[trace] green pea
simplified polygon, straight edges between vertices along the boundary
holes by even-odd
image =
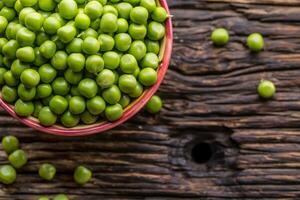
[[[40,9],[44,11],[48,11],[49,12],[54,10],[56,6],[56,4],[54,0],[39,0],[38,3]]]
[[[118,3],[116,6],[117,11],[118,9],[119,17],[120,17],[124,19],[128,20],[130,16],[130,13],[133,7],[132,6],[132,5],[126,2],[121,2],[122,3]]]
[[[159,59],[157,55],[153,53],[147,53],[145,57],[143,59],[141,63],[141,67],[143,68],[147,68],[147,67],[155,69],[157,69],[159,64]]]
[[[165,21],[168,17],[168,15],[166,11],[163,7],[156,7],[153,11],[151,15],[151,17],[154,21],[162,23],[165,22]]]
[[[131,36],[130,38],[129,34],[125,33],[120,33],[115,36],[115,47],[120,51],[124,52],[128,50],[130,48],[132,41]]]
[[[59,95],[64,96],[68,94],[70,90],[70,86],[68,82],[62,77],[59,77],[55,79],[52,83],[53,93]]]
[[[37,97],[40,98],[45,98],[51,95],[52,93],[52,88],[50,84],[40,84],[39,86],[38,84],[37,91]]]
[[[15,3],[14,8],[19,14],[23,8],[24,8],[20,1],[21,0],[17,0]]]
[[[40,112],[43,107],[43,105],[40,101],[36,101],[35,103],[34,101],[34,111],[32,115],[33,116],[36,118],[38,118],[38,116]]]
[[[8,165],[2,165],[0,168],[0,182],[2,182],[4,184],[8,185],[14,183],[16,180],[16,175],[17,177],[15,169],[12,166]]]
[[[105,110],[106,104],[102,97],[98,96],[96,96],[92,98],[87,101],[87,110],[93,115],[98,115],[100,114]]]
[[[86,37],[88,38],[85,38],[82,44],[82,51],[87,54],[96,54],[100,49],[100,43],[96,38],[90,37]]]
[[[54,165],[47,163],[43,164],[39,167],[39,175],[42,179],[50,181],[55,177],[56,171],[56,167],[55,169]]]
[[[84,30],[88,29],[91,23],[91,21],[89,17],[89,16],[83,13],[81,13],[77,15],[75,19],[75,24],[76,28]]]
[[[4,76],[5,72],[6,72],[8,71],[4,68],[0,68],[0,85],[4,85],[5,83]]]
[[[158,41],[146,40],[145,42],[148,54],[149,53],[159,54],[160,50],[160,45]]]
[[[147,37],[152,40],[161,40],[165,35],[165,27],[160,23],[153,21],[154,22],[150,22],[148,26],[148,32]]]
[[[100,34],[98,40],[99,40],[101,45],[100,46],[100,50],[103,51],[110,51],[114,48],[115,44],[114,38],[112,36],[105,34]]]
[[[108,14],[104,14],[101,19],[100,26],[101,31],[105,32],[106,33],[113,33],[117,31],[118,30],[118,26],[117,19],[116,15],[115,15],[111,13],[106,13]]]
[[[25,19],[26,15],[30,13],[35,12],[35,10],[33,8],[29,7],[25,7],[20,11],[19,16],[19,20],[20,24],[25,25]],[[21,0],[20,1],[21,3]]]
[[[103,8],[103,14],[105,14],[109,13],[114,14],[117,18],[118,16],[118,12],[116,8],[114,6],[110,5],[105,5]]]
[[[76,34],[76,30],[74,26],[70,25],[65,25],[58,29],[57,34],[60,40],[65,43],[69,43],[70,42],[75,38]],[[67,0],[63,0],[65,1]],[[74,0],[70,0],[72,1]]]
[[[214,30],[211,35],[211,39],[215,45],[219,46],[223,46],[223,45],[227,44],[230,38],[229,34],[227,30],[223,28],[218,28]]]
[[[79,53],[73,53],[69,55],[67,59],[67,63],[69,67],[69,69],[70,69],[75,72],[79,72],[82,71],[85,65],[85,58],[83,54]]]
[[[137,59],[135,60],[139,61],[146,55],[147,49],[145,43],[139,40],[137,40],[133,42],[132,43],[128,52],[128,53],[132,55]]]
[[[121,92],[119,88],[115,85],[111,86],[111,87],[104,90],[103,89],[102,96],[107,103],[111,104],[115,104],[119,102],[121,98]]]
[[[131,25],[130,23],[129,29],[129,33],[131,37],[135,40],[142,40],[146,37],[147,33],[147,29],[145,25],[141,24],[142,25],[132,23]]]
[[[55,124],[57,120],[57,115],[48,107],[45,107],[41,108],[41,109],[38,114],[38,118],[41,125],[46,126],[51,126]]]
[[[56,51],[56,44],[52,41],[48,41],[50,40],[46,41],[39,47],[39,50],[42,56],[48,59],[52,58],[55,55]]]
[[[8,24],[6,29],[5,34],[8,39],[14,39],[15,41],[17,33],[17,32],[24,27],[20,24],[13,22],[12,22]]]
[[[66,111],[61,117],[61,122],[64,126],[69,128],[74,127],[79,123],[80,119],[81,118],[77,115],[73,115],[70,111]]]
[[[83,32],[80,34],[80,38],[84,40],[88,37],[92,37],[96,39],[97,39],[98,35],[98,34],[94,29],[90,28],[87,29]]]
[[[259,96],[265,99],[270,99],[274,96],[276,92],[276,88],[273,82],[266,80],[262,80],[258,86],[257,90],[259,95],[261,95]]]
[[[16,57],[22,62],[33,62],[35,60],[35,56],[34,49],[31,47],[21,47],[23,48],[19,48],[16,53]]]
[[[83,112],[80,116],[81,121],[85,124],[88,125],[93,124],[98,120],[98,116],[94,115],[93,115],[87,111]]]
[[[74,85],[79,83],[82,78],[83,74],[80,72],[74,72],[73,70],[69,69],[67,69],[64,74],[65,80],[69,82],[69,83]]]
[[[67,45],[66,49],[67,53],[71,54],[72,53],[81,53],[83,40],[79,38],[75,38]]]
[[[103,7],[100,2],[99,2],[95,0],[88,2],[85,7],[84,10],[85,14],[87,14],[88,15],[90,19],[94,20],[98,18],[102,15],[103,11]]]
[[[31,7],[35,5],[36,3],[37,5],[38,0],[20,0],[21,4],[25,7]]]
[[[56,195],[53,199],[54,200],[69,200],[67,196],[63,194],[58,194],[60,195]]]
[[[119,67],[120,62],[120,58],[119,54],[113,51],[108,51],[110,52],[106,52],[103,54],[103,58],[105,65],[105,67],[109,69],[115,69]]]
[[[123,107],[121,108],[125,108],[129,105],[131,100],[129,96],[124,94],[123,94],[119,102],[117,103],[119,104]]]
[[[23,84],[27,87],[30,88],[34,87],[38,85],[40,81],[40,77],[38,72],[36,70],[32,69],[25,69],[21,74],[20,79]]]
[[[145,86],[151,86],[155,84],[157,80],[157,72],[152,68],[148,68],[150,67],[146,68],[145,68],[140,71],[139,78],[140,83],[141,83]]]
[[[2,146],[4,150],[7,154],[9,154],[18,149],[19,149],[19,141],[17,137],[10,135],[8,136],[4,136],[2,139]]]
[[[133,75],[126,74],[119,76],[119,83],[118,83],[120,90],[124,93],[132,93],[135,89],[137,84],[137,80],[136,79]]]
[[[132,93],[128,94],[131,98],[136,98],[140,97],[143,93],[144,89],[143,91],[143,86],[138,82],[136,87]]]
[[[247,44],[250,50],[254,52],[258,52],[263,50],[264,48],[264,40],[263,36],[259,33],[254,33],[250,35],[249,35],[247,39]]]
[[[54,113],[59,115],[63,113],[67,110],[68,106],[68,102],[64,97],[57,95],[55,96],[50,100],[49,104],[50,110]]]
[[[33,32],[24,27],[25,28],[22,28],[18,31],[16,35],[16,39],[19,45],[23,47],[26,46],[33,46],[34,42],[35,42],[36,36]]]
[[[84,112],[85,110],[86,105],[85,102],[84,98],[83,98],[79,96],[75,96],[71,98],[69,102],[69,110],[71,113],[77,115],[75,114],[80,114]]]
[[[155,0],[141,0],[140,5],[148,10],[149,13],[152,13],[156,8],[156,4]]]
[[[117,32],[120,33],[125,33],[127,32],[129,27],[128,23],[125,19],[121,18],[119,18],[117,22],[118,26],[118,28]]]
[[[5,83],[9,86],[17,86],[19,82],[19,80],[14,77],[11,71],[6,71],[3,76]]]
[[[6,18],[2,16],[0,16],[0,34],[4,32],[8,24],[8,22]]]
[[[60,2],[58,6],[58,9],[59,15],[63,17],[64,19],[68,19],[68,20],[72,19],[76,16],[78,12],[78,8],[76,2],[73,0],[64,0],[60,1]]]
[[[146,109],[149,113],[153,114],[157,113],[161,110],[163,103],[162,105],[162,101],[160,97],[156,95],[154,97],[153,95],[146,105]]]
[[[12,103],[16,101],[17,97],[17,92],[16,88],[5,85],[5,86],[2,87],[2,92],[1,90],[2,97],[4,100],[5,101],[9,103]]]
[[[39,46],[43,45],[42,44],[50,39],[48,35],[46,33],[42,32],[41,32],[37,35],[36,40],[36,44]]]
[[[22,150],[17,150],[15,151],[9,155],[8,160],[9,160],[11,165],[15,168],[18,169],[25,165],[26,164],[28,159],[26,153]]]
[[[112,72],[112,71],[108,69],[105,69],[101,71],[98,75],[96,79],[97,84],[103,89],[111,87],[115,82],[116,77],[115,76],[114,72]]]
[[[18,86],[18,90],[17,90],[19,98],[24,101],[29,101],[33,99],[34,99],[35,96],[37,92],[37,89],[35,87],[31,88],[27,88],[23,85],[25,84],[21,84]]]
[[[57,33],[57,30],[62,27],[62,25],[58,19],[55,17],[51,16],[49,17],[44,20],[43,27],[44,31],[48,34],[52,34],[50,35]]]
[[[114,105],[110,105],[106,107],[105,114],[106,118],[110,121],[115,121],[121,118],[123,114],[123,109],[121,105],[120,104],[116,104]]]
[[[84,78],[86,79],[81,80],[78,86],[79,91],[81,95],[85,97],[91,99],[89,98],[93,98],[96,95],[98,91],[98,87],[96,83],[93,79],[88,78]]]
[[[57,51],[51,60],[51,64],[55,69],[60,70],[65,70],[67,67],[67,61],[68,55],[63,51]]]
[[[87,183],[92,177],[92,172],[87,168],[83,166],[79,166],[75,169],[74,176],[74,181],[79,184],[82,185]]]
[[[19,45],[16,40],[10,40],[3,46],[2,51],[3,55],[10,59],[12,59],[16,58],[16,52],[19,47]]]
[[[25,17],[25,24],[27,28],[33,31],[37,31],[40,30],[43,25],[44,19],[44,18],[40,13],[36,12],[32,12],[28,14]]]
[[[133,22],[137,24],[146,24],[149,16],[149,14],[146,8],[140,6],[136,6],[138,7],[135,7],[131,10],[130,15],[130,20]]]
[[[44,64],[46,65],[43,65],[39,68],[38,73],[39,71],[41,81],[45,83],[51,83],[53,81],[57,74],[56,70],[50,65],[48,64]]]
[[[92,55],[88,57],[86,61],[86,65],[85,67],[88,72],[95,74],[103,70],[104,68],[104,61],[102,57],[98,55]]]
[[[9,41],[6,39],[6,38],[0,38],[0,54],[2,51],[3,46]]]
[[[14,18],[15,20],[16,13],[13,8],[3,7],[0,11],[0,16],[2,16],[6,18],[8,22],[9,20],[9,22],[12,21]]]
[[[27,102],[23,101],[20,99],[16,101],[14,109],[17,115],[23,117],[27,117],[31,115],[34,111],[34,104],[31,102]]]

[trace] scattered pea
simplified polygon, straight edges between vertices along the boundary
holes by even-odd
[[[223,28],[218,28],[214,30],[211,35],[211,39],[215,45],[219,46],[223,46],[223,45],[227,44],[230,38],[229,34],[227,30]]]
[[[13,136],[4,136],[2,139],[2,146],[4,150],[7,154],[9,154],[18,149],[19,149],[19,141],[17,137]]]
[[[154,97],[153,95],[146,105],[146,110],[150,113],[154,114],[159,112],[161,110],[162,106],[162,101],[160,97],[156,95]]]
[[[53,179],[56,173],[56,169],[52,164],[46,163],[44,164],[42,164],[39,168],[39,175],[41,178],[49,181]]]
[[[92,177],[92,172],[87,168],[83,166],[78,166],[75,170],[74,174],[74,178],[75,182],[81,185],[83,185],[87,183]]]
[[[263,36],[259,33],[254,33],[250,35],[249,35],[247,39],[247,44],[250,50],[254,52],[258,52],[262,50],[263,50],[264,46],[264,40]]]
[[[276,88],[273,82],[266,80],[262,80],[259,84],[257,89],[258,93],[261,98],[268,99],[272,98],[275,94],[276,92]]]
[[[14,168],[18,169],[22,167],[26,164],[28,159],[26,154],[22,149],[21,151],[20,149],[15,151],[9,155],[8,159],[10,163]]]

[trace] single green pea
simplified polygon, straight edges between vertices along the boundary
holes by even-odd
[[[116,6],[117,11],[118,9],[119,17],[120,17],[127,20],[129,19],[131,10],[133,9],[133,7],[130,3],[124,2],[120,2],[122,3],[118,3]]]
[[[73,115],[70,111],[66,111],[61,117],[61,122],[63,125],[64,126],[69,128],[74,127],[80,122],[80,117],[77,115]]]
[[[84,13],[88,15],[91,20],[94,20],[98,18],[102,15],[103,11],[103,7],[100,2],[99,2],[95,0],[89,2],[85,5],[84,12]]]
[[[147,53],[141,62],[141,67],[143,68],[147,68],[147,67],[155,69],[157,69],[159,64],[159,59],[157,55],[153,53]]]
[[[5,101],[9,103],[12,103],[16,101],[17,97],[17,92],[16,88],[5,85],[5,86],[2,87],[2,92],[1,90],[2,97],[4,100]]]
[[[141,0],[124,0],[124,2],[128,2],[129,3],[133,6],[135,6],[139,5]]]
[[[38,3],[40,9],[44,11],[48,11],[49,12],[54,10],[56,6],[56,4],[54,0],[39,0]]]
[[[11,87],[16,86],[17,86],[19,82],[19,80],[13,76],[12,72],[10,71],[6,71],[3,76],[5,83],[9,86],[13,86]]]
[[[149,16],[149,14],[146,8],[145,8],[141,6],[136,6],[138,7],[135,7],[131,10],[130,15],[130,20],[135,23],[138,24],[146,24]]]
[[[28,14],[25,17],[25,24],[27,28],[33,31],[39,31],[43,25],[44,19],[44,18],[40,13],[36,12],[32,12]]]
[[[49,37],[45,32],[40,32],[36,37],[36,42],[37,46],[40,46],[45,42],[51,39]]]
[[[51,64],[55,69],[60,70],[65,70],[67,67],[67,61],[68,55],[63,51],[57,51],[51,60]]]
[[[74,174],[74,178],[73,176],[75,182],[81,185],[83,185],[87,183],[92,177],[92,172],[87,168],[83,166],[78,166],[75,170]]]
[[[85,66],[85,56],[83,54],[79,53],[73,53],[69,55],[67,59],[67,63],[69,67],[69,69],[73,70],[75,72],[79,72],[83,70]]]
[[[145,86],[151,86],[155,84],[157,80],[157,72],[152,68],[147,67],[149,68],[145,68],[140,71],[139,76],[139,82],[143,84]]]
[[[87,111],[83,112],[80,116],[81,121],[85,124],[88,125],[93,124],[98,120],[98,116],[94,115],[93,115]]]
[[[57,195],[52,199],[55,200],[69,200],[67,196],[63,194],[59,194]]]
[[[29,101],[34,99],[37,92],[37,89],[35,87],[31,88],[27,88],[23,85],[25,84],[20,84],[18,87],[17,91],[18,93],[19,98],[24,101]]]
[[[123,109],[127,107],[130,103],[131,100],[129,96],[125,94],[123,94],[119,102],[117,103],[121,105]]]
[[[79,38],[75,38],[67,45],[66,49],[67,53],[71,54],[72,53],[81,53],[83,40]]]
[[[65,25],[66,24],[66,20],[58,13],[54,13],[52,14],[48,17],[53,17],[57,19],[57,21],[58,19],[61,25]]]
[[[34,12],[36,12],[33,8],[29,7],[25,7],[20,11],[19,16],[19,20],[20,24],[25,25],[25,18],[27,14]]]
[[[133,92],[128,95],[132,98],[136,98],[140,97],[143,93],[144,89],[143,91],[143,86],[138,82],[136,87]]]
[[[36,118],[38,118],[38,116],[40,112],[43,107],[43,105],[40,101],[36,101],[35,103],[34,101],[34,111],[32,115],[33,116]]]
[[[19,45],[16,40],[10,40],[3,46],[2,51],[3,55],[7,57],[8,59],[12,59],[16,58],[16,52],[19,47]]]
[[[55,124],[57,120],[57,115],[53,112],[52,111],[49,107],[45,107],[41,108],[41,109],[38,114],[38,118],[41,125],[46,126],[51,126]],[[48,178],[50,178],[51,174],[44,174],[44,177],[40,174],[41,177],[45,179]]]
[[[53,179],[56,173],[56,167],[55,169],[54,165],[47,163],[43,164],[39,167],[39,175],[42,179],[47,180],[49,181]]]
[[[77,115],[75,114],[80,114],[84,112],[86,107],[85,101],[84,98],[83,98],[79,96],[75,96],[71,98],[69,102],[69,110],[71,113]]]
[[[115,44],[114,38],[112,36],[105,34],[100,34],[98,38],[98,41],[99,39],[101,45],[100,46],[100,51],[110,51],[114,48]]]
[[[156,4],[155,0],[141,0],[140,5],[141,6],[147,9],[149,13],[152,13],[156,8]]]
[[[146,55],[147,49],[145,43],[139,40],[137,40],[133,42],[132,43],[128,52],[128,53],[132,55],[137,59],[135,60],[139,61]]]
[[[22,167],[26,164],[28,159],[26,154],[22,149],[21,151],[20,149],[15,151],[9,155],[8,159],[10,163],[14,168],[18,169]]]
[[[101,71],[98,75],[96,79],[97,84],[103,89],[111,87],[115,82],[116,78],[114,72],[108,69],[105,69]]]
[[[161,23],[165,22],[165,21],[168,17],[167,11],[162,7],[156,7],[153,11],[151,15],[151,18],[155,21]]]
[[[4,32],[8,24],[8,22],[6,18],[2,16],[0,16],[0,34]]]
[[[148,26],[148,30],[147,37],[152,40],[161,40],[165,35],[165,27],[160,23],[153,21],[151,22],[150,22]]]
[[[35,60],[35,56],[34,49],[31,47],[21,47],[23,48],[19,48],[16,53],[16,57],[22,62],[33,62]]]
[[[50,84],[40,84],[39,86],[38,84],[36,91],[37,89],[36,93],[37,91],[37,97],[40,98],[45,98],[51,95],[52,93],[52,88]]]
[[[63,113],[67,110],[68,106],[68,102],[64,97],[57,95],[55,96],[50,100],[49,104],[50,110],[54,113],[59,115]]]
[[[88,29],[91,23],[91,21],[89,17],[89,16],[83,13],[81,13],[77,15],[75,19],[75,24],[76,28],[84,30]]]
[[[78,12],[78,8],[77,3],[73,0],[64,0],[60,1],[60,2],[58,6],[58,9],[59,15],[63,17],[63,18],[68,20],[72,19],[76,16]]]
[[[106,107],[105,114],[106,118],[110,121],[116,121],[122,117],[123,113],[123,109],[121,105],[120,104],[116,104],[114,105],[110,105]]]
[[[270,99],[274,96],[276,92],[276,88],[273,82],[266,80],[262,80],[258,86],[257,90],[259,95],[261,95],[259,96],[265,99]]]
[[[152,96],[146,105],[146,109],[149,113],[154,114],[158,113],[161,109],[163,104],[161,98],[159,96],[155,95],[156,96]]]
[[[119,67],[120,62],[120,58],[119,54],[113,51],[108,51],[103,54],[103,58],[105,65],[106,68],[111,69],[115,69]]]
[[[105,5],[103,8],[103,14],[105,14],[109,13],[114,14],[117,18],[118,16],[118,12],[116,8],[112,5]]]
[[[4,85],[5,83],[4,76],[5,72],[6,72],[8,71],[4,68],[0,68],[0,85]]]
[[[16,39],[19,45],[23,47],[26,46],[33,46],[34,42],[35,42],[36,36],[33,32],[24,27],[25,28],[22,28],[18,31],[16,35]]]
[[[118,33],[126,33],[128,30],[129,26],[128,22],[124,19],[123,18],[119,18],[117,22],[118,26],[117,34]]]
[[[120,62],[120,68],[122,71],[122,72],[130,74],[134,73],[134,71],[138,68],[138,64],[136,59],[135,58],[135,57],[130,54],[126,54],[122,56]]]
[[[69,43],[70,42],[75,38],[76,34],[76,30],[74,26],[70,25],[65,25],[63,26],[57,30],[57,34],[60,40],[65,43]]]
[[[2,139],[2,146],[4,150],[7,154],[9,154],[18,149],[19,149],[19,141],[17,137],[10,135],[8,136],[4,136]]]
[[[36,70],[32,69],[25,69],[21,74],[20,79],[23,84],[27,87],[30,88],[34,87],[38,85],[40,81],[40,77],[38,72]]]
[[[249,35],[247,39],[247,44],[250,50],[254,52],[258,52],[263,50],[264,48],[264,40],[263,36],[259,33],[254,33],[250,35]]]
[[[15,19],[16,13],[14,9],[13,8],[3,7],[0,11],[0,16],[2,16],[6,18],[9,22]]]
[[[114,104],[118,103],[120,101],[121,97],[121,92],[119,88],[115,85],[111,86],[111,87],[104,90],[103,89],[102,95],[103,99],[108,103],[113,105]]]
[[[37,5],[38,0],[20,0],[21,4],[25,7],[31,7],[35,5],[36,3]]]
[[[135,77],[132,75],[128,74],[124,74],[120,76],[119,79],[118,85],[120,89],[122,92],[127,94],[132,93],[135,89],[137,85],[137,81]]]
[[[47,63],[48,60],[42,56],[39,50],[39,47],[35,47],[37,48],[34,48],[35,55],[35,59],[33,63],[34,65],[38,67],[43,65],[43,64]]]
[[[223,28],[218,28],[214,30],[211,35],[211,39],[215,45],[219,46],[223,46],[223,45],[227,44],[230,38],[229,34],[227,30]]]
[[[68,82],[62,77],[59,77],[55,79],[52,83],[52,85],[53,93],[59,95],[64,96],[68,94],[70,90],[70,86]]]
[[[0,166],[0,182],[7,185],[14,183],[16,181],[16,177],[17,175],[15,169],[10,165],[4,165]]]
[[[122,52],[123,52],[127,51],[130,47],[132,42],[132,40],[129,34],[125,33],[120,33],[116,35],[115,36],[115,48]]]
[[[87,98],[89,98],[89,99],[94,97],[94,95],[95,97],[98,91],[98,87],[97,84],[94,80],[89,78],[84,78],[86,79],[81,80],[78,86],[79,91],[81,95]]]
[[[38,73],[39,71],[41,81],[45,83],[51,83],[53,81],[57,74],[57,72],[51,65],[47,64],[46,64],[44,65],[43,65],[39,68]]]
[[[160,46],[159,41],[146,40],[145,42],[147,50],[147,53],[153,53],[158,55],[160,51]]]
[[[88,57],[86,61],[86,65],[85,67],[87,71],[91,73],[96,74],[99,72],[101,72],[104,68],[104,61],[102,57],[98,55],[92,55]]]
[[[101,31],[105,32],[106,33],[113,33],[117,31],[118,29],[118,25],[117,20],[118,22],[116,15],[115,15],[111,13],[107,13],[103,15],[101,19],[100,26]]]
[[[56,45],[53,41],[47,40],[49,41],[45,41],[39,48],[39,50],[43,57],[47,58],[48,59],[52,58],[55,55],[56,51]]]
[[[88,37],[92,37],[96,39],[97,39],[98,35],[97,31],[93,30],[95,29],[89,28],[84,31],[80,33],[80,37],[83,41],[84,40]]]
[[[88,100],[86,106],[87,106],[87,110],[93,115],[98,115],[100,114],[105,110],[106,104],[102,97],[98,96],[96,96]]]
[[[21,3],[20,0],[17,0],[15,3],[14,8],[16,12],[17,10],[17,14],[18,12],[19,14],[24,7]]]
[[[0,54],[2,51],[3,46],[9,41],[6,39],[6,38],[0,38]]]
[[[31,102],[27,102],[23,101],[20,99],[16,101],[14,109],[17,115],[21,117],[27,117],[31,115],[34,111],[34,104]]]
[[[80,72],[75,72],[71,69],[67,69],[64,74],[65,80],[71,84],[75,85],[79,83],[81,80],[83,76],[84,75]]]
[[[147,33],[147,29],[145,25],[141,24],[142,25],[132,23],[131,25],[130,23],[129,29],[129,33],[131,37],[135,40],[142,40],[146,37]]]
[[[95,38],[91,37],[86,37],[88,38],[85,38],[82,44],[82,51],[87,54],[96,54],[100,49],[100,45],[101,45],[99,41]]]
[[[51,16],[49,17],[44,20],[43,27],[44,31],[48,34],[52,34],[50,35],[57,33],[57,30],[62,27],[62,26],[61,22],[55,17]]]

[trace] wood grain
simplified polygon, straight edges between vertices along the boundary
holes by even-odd
[[[42,195],[53,195],[59,193],[68,193],[71,200],[130,199],[246,199],[300,199],[300,131],[300,102],[300,1],[294,0],[168,0],[173,13],[175,41],[172,62],[168,73],[160,91],[165,103],[163,111],[158,116],[152,116],[142,112],[127,123],[109,132],[95,136],[82,138],[62,138],[41,134],[23,126],[1,111],[0,116],[1,135],[13,134],[20,138],[22,147],[28,152],[30,163],[19,172],[17,183],[11,186],[0,186],[0,200],[32,200]],[[73,183],[72,178],[73,169],[79,164],[85,164],[94,171],[94,179],[84,187],[80,187]],[[260,100],[256,93],[257,84],[262,79],[272,80],[277,86],[278,92],[274,100],[267,102]],[[250,54],[245,45],[246,36],[253,32],[261,32],[266,40],[266,50],[259,54]],[[206,164],[198,164],[191,158],[191,150],[194,145],[204,142],[210,144],[213,150],[212,158]],[[216,27],[225,27],[230,30],[231,40],[225,48],[214,48],[210,41],[210,33]],[[51,162],[57,166],[58,174],[53,182],[44,182],[37,175],[38,166],[45,162]],[[6,155],[0,150],[0,164],[6,163]]]

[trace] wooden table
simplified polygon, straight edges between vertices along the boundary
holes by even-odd
[[[42,195],[53,195],[59,193],[68,193],[71,200],[163,199],[300,199],[300,54],[300,0],[168,0],[174,16],[175,43],[171,66],[160,92],[165,102],[164,108],[160,115],[152,116],[143,112],[122,126],[106,133],[84,138],[60,138],[39,133],[23,126],[2,111],[0,117],[1,135],[13,134],[20,138],[23,147],[28,153],[30,161],[26,167],[19,171],[17,183],[8,187],[0,186],[0,200],[33,200]],[[275,99],[265,103],[259,99],[256,92],[257,85],[261,79],[269,79],[276,83],[278,91]],[[85,164],[94,171],[94,179],[82,189],[72,182],[72,174],[75,167],[80,164]],[[256,55],[250,54],[245,45],[246,36],[253,32],[260,32],[266,37],[266,51]],[[214,48],[210,41],[210,34],[213,28],[223,26],[230,30],[231,42],[224,48]],[[57,166],[58,174],[53,182],[44,182],[37,175],[38,166],[45,162],[51,162]],[[1,164],[6,163],[6,155],[1,151]]]

